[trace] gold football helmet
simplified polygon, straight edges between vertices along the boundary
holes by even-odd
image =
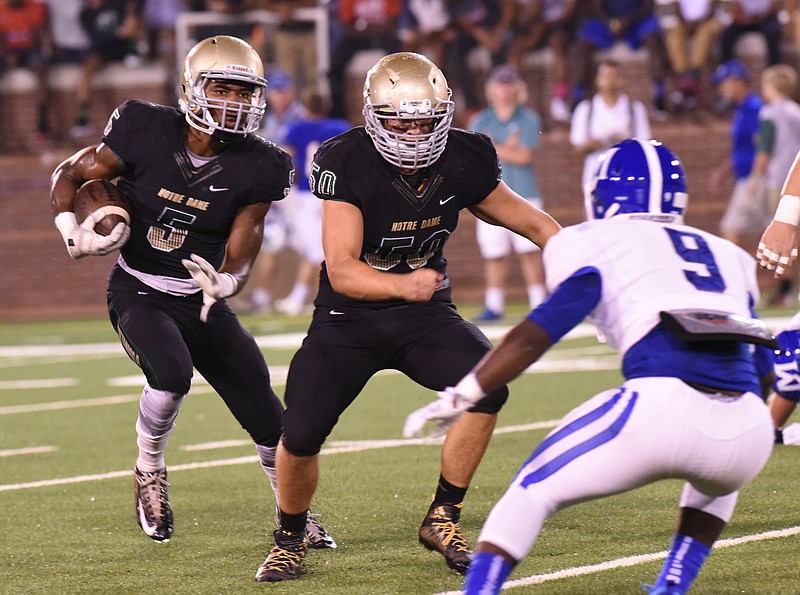
[[[379,153],[390,163],[403,169],[416,169],[429,166],[439,158],[445,149],[454,111],[454,105],[451,99],[451,91],[441,70],[425,56],[411,52],[400,52],[385,56],[374,65],[367,74],[363,93],[365,104],[363,111],[366,123],[366,129]],[[388,119],[421,120],[430,118],[434,120],[430,132],[416,135],[390,131],[383,125]]]
[[[187,54],[181,76],[179,106],[186,115],[186,120],[192,127],[209,134],[213,133],[244,135],[258,130],[266,108],[266,81],[262,62],[256,51],[247,43],[236,37],[220,35],[201,40]],[[252,97],[249,103],[209,98],[206,94],[207,84],[213,80],[229,81],[236,84],[252,86]],[[228,118],[235,116],[235,123],[228,125]],[[216,119],[211,110],[217,111]]]

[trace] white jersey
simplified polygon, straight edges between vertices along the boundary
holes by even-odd
[[[664,478],[686,479],[680,507],[699,510],[726,522],[731,518],[739,489],[755,477],[769,459],[774,437],[773,423],[762,399],[739,382],[732,383],[730,395],[715,391],[721,378],[733,374],[738,363],[691,350],[683,352],[688,359],[703,359],[699,367],[708,368],[709,390],[700,390],[673,373],[670,358],[681,349],[668,340],[659,341],[659,311],[673,309],[702,308],[726,311],[748,317],[757,292],[754,261],[746,252],[725,240],[689,226],[643,220],[618,215],[610,219],[594,221],[563,229],[546,244],[544,258],[548,289],[556,291],[550,301],[537,309],[548,323],[586,297],[572,291],[579,284],[557,287],[580,271],[595,271],[601,279],[601,296],[592,315],[611,344],[630,356],[640,351],[644,360],[655,361],[651,373],[626,379],[622,386],[603,391],[571,411],[535,448],[489,516],[477,540],[495,545],[519,561],[527,555],[547,518],[567,506],[631,490]],[[630,347],[646,342],[655,338],[653,349]],[[584,307],[588,308],[597,299],[593,292]]]
[[[607,220],[596,220],[565,228],[547,242],[544,252],[544,265],[548,290],[552,292],[557,286],[577,272],[587,268],[596,270],[602,279],[602,298],[590,317],[606,341],[623,354],[660,322],[660,311],[688,308],[718,310],[749,317],[758,297],[755,261],[748,253],[730,242],[706,232],[686,225],[633,219],[625,216],[617,216]]]

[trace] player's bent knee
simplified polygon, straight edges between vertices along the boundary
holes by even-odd
[[[158,370],[148,366],[143,366],[143,370],[149,385],[154,388],[164,391],[185,394],[190,391],[192,374],[190,370],[188,373],[181,372],[180,366],[161,366]]]
[[[281,439],[284,448],[292,455],[298,457],[310,457],[319,454],[324,440],[317,440],[313,439],[309,436],[299,435],[288,435],[284,433]]]
[[[499,412],[508,399],[509,393],[507,386],[504,386],[489,394],[480,401],[473,407],[468,410],[469,412],[478,413],[486,413],[493,414]]]

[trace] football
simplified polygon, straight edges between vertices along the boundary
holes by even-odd
[[[123,222],[130,225],[130,204],[128,199],[111,181],[98,179],[88,181],[78,189],[74,202],[74,212],[79,225],[91,214],[99,210],[105,213],[105,217],[97,223],[94,229],[97,234],[105,236],[109,234],[118,223]]]

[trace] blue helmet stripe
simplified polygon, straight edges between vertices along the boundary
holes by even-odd
[[[650,182],[649,191],[649,213],[659,213],[663,212],[663,172],[660,159],[657,151],[654,145],[646,140],[638,139],[633,139],[638,143],[644,154],[647,164],[649,178]]]

